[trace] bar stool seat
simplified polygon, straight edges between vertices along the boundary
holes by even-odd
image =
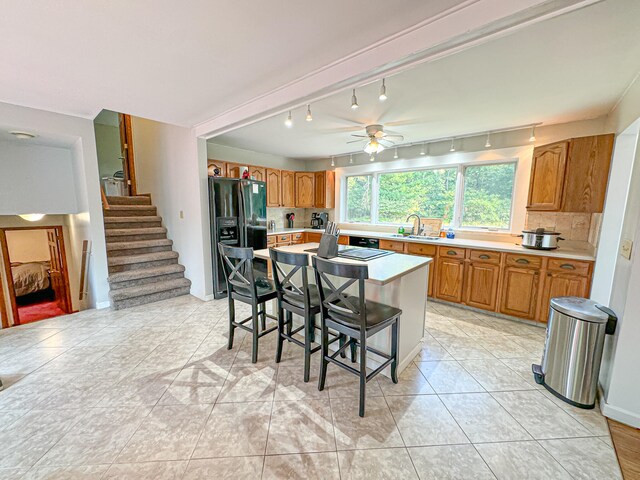
[[[370,335],[391,325],[402,312],[399,308],[383,304],[369,300],[365,302],[366,320],[365,329]],[[342,315],[335,311],[332,315],[333,318],[328,319],[329,323],[332,323],[332,320],[340,323],[348,327],[356,329],[360,329],[360,323],[352,318]],[[353,296],[349,296],[345,298],[356,306],[359,301],[358,297]]]
[[[255,284],[258,303],[262,303],[276,298],[277,294],[276,288],[274,283],[272,280],[262,277],[255,278]],[[233,297],[239,300],[245,300],[239,297],[251,298],[251,290],[247,287],[240,287],[236,286]]]

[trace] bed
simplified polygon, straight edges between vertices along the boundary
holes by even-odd
[[[50,286],[50,261],[41,261],[39,262],[25,262],[27,263],[13,262],[11,265],[11,270],[14,283],[14,288],[16,297],[24,296],[33,293],[48,289]]]

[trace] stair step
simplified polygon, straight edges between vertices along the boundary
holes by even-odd
[[[108,280],[112,288],[117,287],[121,283],[140,281],[147,279],[152,279],[166,275],[178,274],[182,275],[186,268],[182,265],[176,263],[169,265],[144,269],[132,270],[115,273],[109,275]]]
[[[107,196],[107,201],[111,207],[111,205],[151,205],[151,197],[143,195],[139,195],[137,196]]]
[[[166,239],[154,239],[152,240],[148,240],[125,242],[116,242],[107,244],[107,255],[111,257],[149,253],[164,251],[171,251],[173,242],[172,240]]]
[[[163,227],[149,227],[145,228],[105,229],[106,240],[107,244],[112,243],[137,241],[159,239],[166,239],[167,229]]]
[[[158,216],[145,216],[133,217],[116,216],[112,217],[104,217],[104,221],[105,229],[125,229],[138,228],[157,227],[161,227],[162,218]]]
[[[178,257],[178,253],[173,251],[166,251],[162,252],[159,252],[126,256],[120,256],[108,258],[108,262],[109,272],[120,272],[130,270],[144,269],[146,268],[160,266],[177,263]]]
[[[150,205],[139,205],[136,204],[132,205],[111,205],[109,209],[104,209],[103,212],[105,217],[149,216],[153,216],[157,215],[157,207]]]
[[[185,278],[181,278],[138,286],[134,286],[113,291],[109,294],[111,299],[112,305],[115,309],[119,309],[153,302],[182,295],[188,294],[190,290],[191,281]]]

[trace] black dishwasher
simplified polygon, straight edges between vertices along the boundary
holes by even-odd
[[[379,249],[379,239],[363,237],[349,236],[349,246],[357,246],[361,247]]]

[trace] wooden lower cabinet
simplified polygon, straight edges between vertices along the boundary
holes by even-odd
[[[305,237],[305,242],[308,243],[319,243],[322,234],[319,231],[318,233],[314,232],[306,232]]]
[[[338,239],[338,244],[341,245],[349,245],[349,238],[350,237],[341,235]]]
[[[436,298],[452,302],[461,303],[463,295],[464,269],[464,259],[459,259],[440,256],[437,261],[435,295]]]
[[[542,295],[542,300],[540,312],[538,316],[538,321],[546,322],[551,298],[564,296],[589,297],[590,278],[587,276],[579,276],[571,274],[548,272],[544,278],[544,285]]]
[[[499,312],[504,314],[532,320],[536,318],[536,309],[538,297],[540,278],[540,272],[536,269],[507,266],[504,268],[502,276],[502,286],[499,307]]]
[[[464,303],[469,306],[492,311],[496,309],[498,287],[500,278],[500,265],[485,263],[478,263],[472,262],[467,265],[466,270],[466,275]]]

